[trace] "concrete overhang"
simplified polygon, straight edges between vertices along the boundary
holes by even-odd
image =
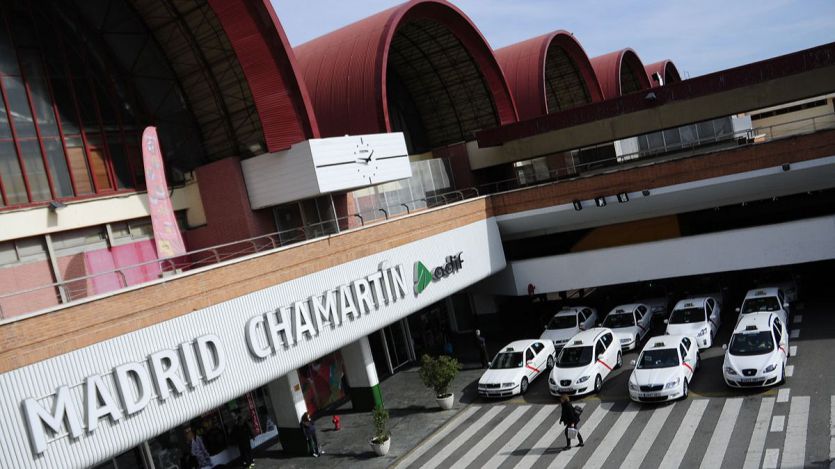
[[[480,147],[469,153],[471,168],[478,169],[530,159],[711,119],[754,110],[825,94],[835,91],[835,42],[818,47],[698,77],[646,91],[480,132],[476,135]]]

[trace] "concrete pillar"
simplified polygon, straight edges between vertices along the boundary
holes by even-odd
[[[306,440],[300,426],[301,417],[307,410],[297,371],[293,370],[287,374],[267,384],[267,390],[271,401],[273,414],[278,430],[279,440],[285,452],[296,454],[307,454],[308,450]]]
[[[341,354],[344,361],[347,380],[350,387],[350,395],[354,410],[369,411],[378,406],[382,406],[383,402],[376,370],[369,342],[366,336],[346,346],[341,349]]]

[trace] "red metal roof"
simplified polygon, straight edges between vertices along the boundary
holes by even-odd
[[[659,83],[652,78],[654,73],[658,73],[662,77],[664,85],[665,84],[681,81],[680,75],[676,67],[672,61],[667,59],[645,66],[646,73],[650,80],[652,87],[660,86]]]
[[[473,23],[456,7],[444,0],[412,0],[369,17],[296,47],[295,52],[315,109],[322,136],[330,136],[391,131],[387,91],[387,74],[392,41],[398,29],[409,23],[420,22],[442,27],[452,33],[463,46],[467,54],[476,65],[492,99],[492,107],[496,122],[501,125],[517,121],[517,116],[512,97],[502,72],[489,46]],[[451,68],[449,81],[441,83],[447,95],[453,97],[468,90],[455,90],[455,69]],[[454,109],[456,118],[461,118],[462,110]]]
[[[299,141],[319,136],[319,130],[307,92],[298,72],[293,51],[290,47],[283,29],[271,5],[269,0],[252,1],[240,0],[209,0],[210,5],[220,21],[237,56],[250,88],[262,126],[268,151],[276,151],[288,148]]]
[[[546,63],[549,58],[549,51],[558,48],[566,55],[580,76],[591,102],[598,102],[604,98],[594,70],[583,48],[570,32],[558,30],[496,50],[495,55],[501,66],[514,97],[520,120],[541,116],[560,109],[549,109],[546,85]]]
[[[631,75],[638,85],[638,89],[649,89],[651,86],[643,65],[635,51],[629,48],[612,52],[590,59],[604,95],[605,99],[609,99],[621,96],[625,89],[629,92],[622,79],[623,74]]]

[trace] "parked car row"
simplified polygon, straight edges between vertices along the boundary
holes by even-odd
[[[654,300],[617,306],[609,312],[598,327],[599,320],[596,309],[585,306],[565,308],[551,318],[539,339],[521,340],[510,343],[497,354],[478,383],[478,393],[484,397],[506,397],[525,393],[533,380],[548,371],[548,390],[554,397],[563,394],[578,396],[599,392],[610,373],[623,365],[623,353],[643,346],[636,360],[632,360],[633,369],[628,381],[629,397],[636,402],[657,402],[687,398],[690,383],[700,366],[700,351],[713,346],[722,320],[721,295],[713,294],[683,299],[677,302],[665,320],[666,334],[648,338],[655,317],[666,314],[666,306]],[[723,346],[725,354],[722,370],[725,383],[732,388],[765,387],[784,383],[788,353],[788,325],[790,304],[779,287],[764,287],[749,291],[745,296],[729,344]]]

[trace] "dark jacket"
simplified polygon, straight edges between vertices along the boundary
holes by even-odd
[[[580,418],[579,417],[570,401],[569,402],[561,403],[561,414],[560,423],[567,425],[575,424],[579,423]]]
[[[316,431],[315,426],[312,420],[308,420],[310,421],[302,421],[301,424],[302,429],[305,435],[309,437],[310,436],[315,435]]]
[[[254,436],[250,426],[246,422],[242,422],[235,425],[232,430],[231,435],[232,439],[239,445],[249,444],[251,439],[255,437]]]

